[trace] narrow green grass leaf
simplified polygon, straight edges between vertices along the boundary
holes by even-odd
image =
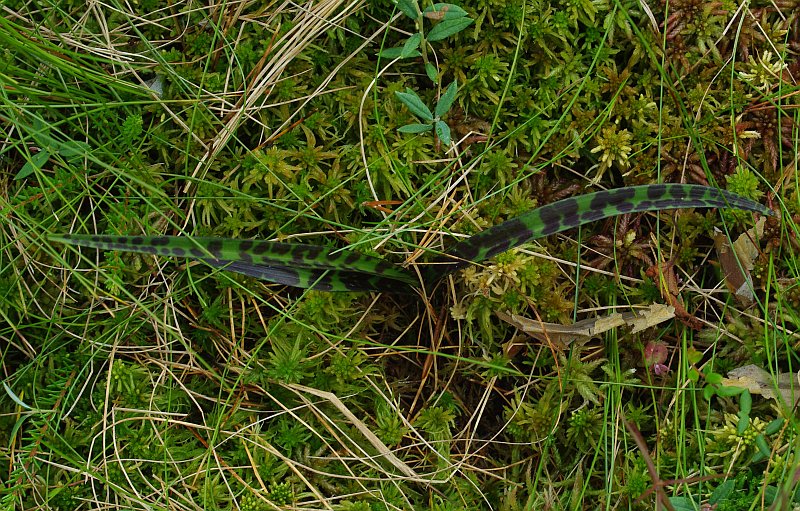
[[[434,261],[435,265],[428,271],[426,281],[435,280],[473,263],[478,263],[527,242],[602,219],[620,214],[694,207],[715,208],[735,208],[770,215],[774,213],[763,205],[729,192],[706,186],[677,184],[655,184],[601,191],[566,199],[541,207],[488,229],[457,244]]]
[[[5,381],[2,384],[3,388],[12,401],[22,408],[29,410],[34,410],[34,409],[22,401],[22,400],[8,385]]]

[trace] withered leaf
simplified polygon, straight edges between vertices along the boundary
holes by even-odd
[[[753,286],[751,274],[755,261],[759,255],[759,248],[755,243],[763,238],[764,228],[766,221],[766,217],[761,217],[754,227],[739,236],[736,241],[731,244],[729,239],[724,233],[717,231],[714,235],[714,241],[722,271],[724,275],[726,285],[742,306],[749,306],[754,303]]]
[[[754,364],[750,364],[730,371],[727,378],[723,378],[721,382],[722,386],[745,388],[752,394],[757,394],[769,399],[775,400],[789,406],[794,406],[800,398],[800,384],[795,373],[789,372],[778,374],[776,379],[769,372]]]
[[[573,342],[584,342],[607,331],[620,326],[631,326],[631,333],[635,333],[673,318],[675,314],[675,308],[669,305],[661,304],[652,304],[648,308],[624,313],[614,313],[607,316],[586,319],[569,325],[565,325],[543,322],[517,315],[497,312],[499,318],[515,326],[524,332],[543,342],[550,342],[563,349]]]

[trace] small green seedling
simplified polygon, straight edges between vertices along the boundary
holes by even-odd
[[[417,31],[408,38],[403,46],[384,49],[378,54],[384,58],[399,58],[403,59],[424,56],[426,42],[440,41],[465,29],[474,22],[465,10],[455,4],[443,3],[436,3],[423,10],[420,9],[417,0],[396,0],[395,3],[398,9],[408,17],[415,21]],[[438,22],[425,34],[423,21],[425,19]],[[425,58],[426,71],[431,78],[429,64]],[[433,70],[433,75],[431,79],[435,82],[436,73],[434,67],[430,65]]]
[[[425,123],[415,123],[404,125],[397,130],[403,133],[408,133],[417,134],[434,130],[438,138],[448,147],[451,143],[451,134],[449,126],[441,119],[451,108],[455,100],[458,87],[457,81],[453,81],[441,96],[433,112],[426,106],[422,100],[414,91],[409,88],[404,92],[395,92],[398,98],[413,114],[422,119]]]

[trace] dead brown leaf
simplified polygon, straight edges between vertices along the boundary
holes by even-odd
[[[761,251],[756,243],[763,239],[764,229],[767,218],[762,216],[754,227],[739,236],[736,241],[731,244],[729,238],[722,232],[715,232],[714,242],[727,287],[741,305],[748,307],[754,303],[753,285],[751,271]]]
[[[631,333],[635,333],[673,318],[675,314],[674,307],[662,304],[652,304],[648,308],[624,313],[615,313],[607,316],[586,319],[569,325],[564,325],[539,321],[517,315],[497,312],[499,318],[515,326],[527,334],[545,343],[551,342],[561,349],[564,349],[574,342],[583,343],[609,330],[622,326],[631,326]]]

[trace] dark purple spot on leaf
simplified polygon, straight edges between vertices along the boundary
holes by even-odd
[[[652,200],[656,200],[665,196],[667,188],[667,186],[663,184],[655,184],[647,188],[647,197]]]

